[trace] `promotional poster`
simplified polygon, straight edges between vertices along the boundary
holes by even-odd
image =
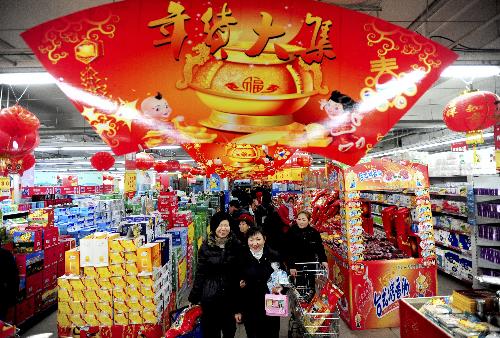
[[[88,122],[117,155],[169,144],[192,143],[229,143],[276,145],[300,148],[353,166],[370,150],[437,80],[442,70],[457,58],[456,54],[421,35],[371,16],[312,0],[240,1],[204,1],[126,0],[85,10],[46,22],[21,34],[36,56]]]

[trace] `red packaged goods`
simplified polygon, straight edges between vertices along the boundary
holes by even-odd
[[[59,237],[59,241],[60,243],[64,243],[64,251],[67,251],[72,249],[76,247],[76,241],[74,238],[67,235],[63,235]]]
[[[55,247],[55,260],[58,262],[64,262],[65,254],[65,243],[58,243]]]
[[[32,275],[33,276],[26,277],[26,296],[29,297],[34,295],[34,294],[42,289],[43,275],[42,271],[37,273]]]
[[[53,284],[57,281],[57,265],[51,265],[53,266],[44,269],[42,273],[43,280],[42,283],[42,288],[45,288]]]
[[[25,275],[29,276],[41,271],[44,266],[44,251],[37,251],[37,252],[25,254],[15,254],[16,263],[20,275]]]
[[[386,238],[392,243],[396,245],[397,244],[397,240],[396,239],[397,235],[394,222],[394,217],[396,210],[397,212],[397,207],[395,206],[390,206],[388,207],[383,209],[381,213],[382,215],[383,226],[386,234]]]
[[[60,277],[64,275],[65,273],[65,261],[61,261],[63,262],[58,262],[57,265],[57,277]]]
[[[167,331],[164,338],[173,338],[191,332],[194,328],[196,321],[201,315],[202,311],[200,306],[190,306],[192,307],[187,307],[182,310],[175,321]]]
[[[45,254],[44,265],[45,268],[52,266],[53,264],[57,262],[57,256],[56,258],[57,252],[56,247],[49,247],[51,248],[46,248],[44,251]]]
[[[48,226],[51,227],[54,225],[54,210],[51,208],[44,208],[42,209],[37,209],[30,211],[28,218],[30,226],[31,225],[36,225],[46,227]]]
[[[22,231],[16,231],[13,233],[14,251],[17,253],[30,253],[42,250],[42,232],[39,230],[24,230]]]

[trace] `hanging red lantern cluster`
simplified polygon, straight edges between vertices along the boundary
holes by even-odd
[[[90,160],[91,165],[97,170],[100,171],[104,171],[108,170],[113,167],[115,163],[115,159],[110,153],[106,152],[98,152],[92,156]]]
[[[144,170],[148,170],[153,167],[154,163],[154,159],[153,156],[147,153],[142,152],[136,155],[136,162],[135,160],[136,165],[136,169],[146,171]]]
[[[182,163],[184,164],[180,164],[180,169],[181,173],[188,173],[191,169],[192,167],[188,164]]]
[[[168,164],[166,162],[162,161],[158,161],[154,163],[153,168],[156,172],[161,173],[162,173],[168,170]]]
[[[9,158],[19,158],[32,152],[39,143],[39,137],[38,130],[40,123],[37,117],[32,113],[26,109],[16,104],[11,107],[5,108],[0,111],[0,157]]]
[[[0,159],[0,176],[6,176],[10,174],[18,174],[22,175],[25,171],[31,169],[35,164],[35,158],[33,154],[27,154],[22,157]]]
[[[495,124],[495,118],[496,106],[499,99],[497,95],[491,92],[483,91],[470,91],[472,92],[467,92],[451,100],[446,106],[443,112],[443,120],[449,129],[456,132],[465,132],[482,130],[490,127]]]
[[[178,161],[174,160],[170,160],[166,161],[167,166],[167,170],[170,171],[179,171],[180,169],[180,163]]]

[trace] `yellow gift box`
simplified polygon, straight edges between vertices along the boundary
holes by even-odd
[[[113,299],[111,290],[96,290],[96,294],[99,301],[100,302],[112,302]]]
[[[146,287],[149,286],[153,286],[155,282],[152,275],[150,274],[146,274],[148,275],[139,275],[138,278],[141,284],[141,285]]]
[[[141,286],[141,283],[138,277],[136,276],[131,275],[127,275],[123,278],[125,278],[125,283],[130,287],[135,287],[137,288]]]
[[[143,297],[148,298],[154,298],[156,294],[154,291],[153,287],[142,286],[139,290],[139,291]]]
[[[99,320],[98,322],[97,315],[95,314],[88,314],[90,313],[84,315],[84,317],[85,323],[90,326],[98,326],[99,324]]]
[[[137,288],[128,287],[126,290],[127,296],[128,294],[129,299],[138,299],[142,297],[142,295]]]
[[[59,290],[59,291],[62,289],[70,291],[72,289],[70,289],[71,287],[69,283],[69,277],[67,276],[63,276],[58,278],[57,282]]]
[[[84,274],[85,276],[89,278],[97,278],[99,277],[95,267],[85,267],[83,268]]]
[[[143,323],[143,319],[140,312],[135,311],[131,311],[130,313],[129,311],[129,324],[141,324]]]
[[[129,323],[128,317],[128,313],[115,313],[114,316],[114,324],[119,325],[128,325]]]
[[[119,240],[121,245],[124,249],[125,252],[132,252],[137,251],[138,247],[140,247],[141,246],[143,242],[143,238],[142,237],[138,237],[133,239],[127,238],[120,238]]]
[[[83,318],[80,314],[74,314],[68,316],[71,323],[70,327],[71,326],[81,327],[86,325],[86,324]]]
[[[129,309],[127,304],[123,301],[114,301],[113,304],[114,313],[125,313],[129,312]]]
[[[63,327],[67,327],[71,326],[70,315],[66,313],[57,312],[57,322],[58,326]]]
[[[142,298],[140,301],[141,306],[144,308],[144,311],[153,311],[157,308],[157,304],[151,299],[149,298]]]
[[[70,284],[69,290],[73,291],[84,290],[85,288],[82,279],[78,278],[76,279],[69,279],[69,286]]]
[[[80,302],[68,302],[69,306],[71,310],[71,313],[76,314],[84,314],[85,312],[85,310],[82,303]]]
[[[137,311],[142,312],[144,308],[143,307],[141,303],[137,300],[133,301],[129,301],[125,303],[128,305],[130,311]]]
[[[107,314],[112,315],[113,313],[113,306],[112,302],[99,302],[97,303],[96,304],[97,309],[98,307],[99,312],[103,314]]]
[[[139,270],[136,264],[137,263],[126,263],[125,266],[126,274],[129,275],[134,275],[134,276],[138,274],[139,272]]]
[[[109,267],[105,266],[107,267],[99,267],[95,268],[98,274],[99,278],[110,278],[112,276],[112,272],[110,271]]]
[[[85,292],[87,291],[80,290],[76,290],[78,291],[73,291],[71,292],[72,298],[73,301],[78,302],[84,302],[86,301]]]
[[[66,253],[65,254],[65,274],[68,275],[79,275],[80,273],[80,251],[76,248],[64,252]]]
[[[109,241],[109,251],[112,253],[121,253],[125,250],[124,249],[121,244],[121,241],[118,239],[114,239]]]
[[[156,314],[156,312],[152,311],[144,311],[142,314],[143,319],[143,323],[147,323],[156,324],[158,320]]]
[[[97,280],[93,278],[83,278],[82,281],[84,285],[86,290],[95,290],[99,288],[98,283],[97,285]]]
[[[113,284],[114,288],[117,288],[122,289],[127,287],[127,284],[124,278],[125,277],[111,277],[111,283]]]
[[[59,288],[58,293],[58,300],[59,302],[64,301],[70,301],[72,298],[68,290]]]
[[[109,266],[109,269],[113,277],[114,276],[124,276],[126,273],[125,268],[123,264],[114,264]]]
[[[129,299],[129,298],[126,292],[126,289],[113,289],[113,297],[114,301],[125,301]]]
[[[101,326],[112,326],[113,324],[112,314],[98,314],[97,316],[97,320]]]
[[[129,263],[133,262],[133,263],[137,262],[137,253],[135,252],[126,252],[124,256],[124,258],[125,262]]]
[[[97,280],[97,283],[100,289],[105,290],[112,290],[113,288],[113,286],[109,278],[102,278]]]
[[[125,256],[123,252],[110,252],[109,255],[109,261],[111,265],[116,264],[121,264],[125,262]]]
[[[96,313],[100,312],[98,308],[97,307],[97,303],[95,302],[91,302],[87,301],[89,302],[85,302],[84,308],[86,313]]]
[[[85,300],[88,302],[96,302],[100,301],[100,300],[96,292],[96,290],[88,290],[84,292]]]
[[[72,314],[72,310],[69,305],[69,302],[65,301],[59,301],[58,304],[58,309],[59,313],[68,314]]]
[[[137,250],[138,263],[137,264],[140,272],[152,272],[154,267],[161,267],[160,248],[160,243],[149,243],[142,246]]]

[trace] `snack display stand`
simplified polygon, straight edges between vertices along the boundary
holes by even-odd
[[[429,195],[429,183],[426,166],[415,163],[397,163],[385,160],[372,160],[371,162],[359,164],[353,167],[346,167],[332,163],[327,163],[327,175],[330,187],[338,191],[340,203],[340,233],[337,241],[341,245],[326,248],[330,269],[330,276],[345,294],[340,303],[340,315],[353,330],[399,326],[398,299],[405,298],[435,296],[437,288],[436,277],[437,270],[434,249],[434,242],[431,209]],[[414,221],[418,221],[416,232],[418,247],[418,258],[400,258],[386,259],[373,257],[373,253],[367,253],[363,231],[363,225],[361,205],[361,191],[378,190],[382,188],[386,190],[412,189],[415,193],[413,200],[415,207]]]

